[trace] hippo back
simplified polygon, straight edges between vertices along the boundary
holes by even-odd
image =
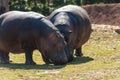
[[[37,17],[39,19],[44,18],[44,16],[40,14],[33,12],[25,12],[15,11],[11,11],[9,12],[8,12],[4,14],[0,15],[0,22],[1,20],[0,29],[0,48],[3,50],[17,53],[22,52],[23,52],[21,43],[26,40],[26,41],[30,39],[30,38],[34,38],[34,34],[32,34],[36,31],[33,32],[34,29],[35,31],[35,27],[38,28],[36,27],[38,26],[33,27],[32,23],[34,22],[32,21],[37,21]],[[32,42],[32,39],[31,40]]]

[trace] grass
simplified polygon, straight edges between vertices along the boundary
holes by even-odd
[[[10,64],[0,64],[0,80],[120,80],[120,34],[118,34],[110,27],[103,27],[105,26],[98,27],[94,25],[93,26],[93,31],[91,37],[87,43],[83,46],[83,50],[84,56],[82,57],[75,57],[75,59],[71,62],[65,65],[56,66],[52,65],[45,65],[41,58],[41,57],[38,51],[34,51],[34,61],[38,64],[36,65],[24,65],[25,60],[24,59],[24,54],[10,54],[10,57],[13,62]]]

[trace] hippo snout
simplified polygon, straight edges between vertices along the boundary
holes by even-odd
[[[62,65],[72,61],[73,59],[73,50],[71,46],[70,45],[66,45],[64,49],[64,51],[60,52],[57,56],[56,58],[58,58],[54,60],[53,63],[53,64],[58,65]]]
[[[61,54],[59,54],[57,55],[57,59],[52,63],[55,65],[63,65],[67,63],[68,63],[68,59],[65,53],[65,52]],[[63,54],[65,55],[62,55]]]

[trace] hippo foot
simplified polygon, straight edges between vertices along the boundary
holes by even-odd
[[[75,54],[77,57],[82,57],[83,55],[82,51],[82,47],[78,48],[77,47]]]
[[[45,64],[50,65],[48,64],[52,64],[52,62],[51,62],[47,60],[46,62],[45,60]]]
[[[0,64],[9,64],[9,58],[8,54],[1,54],[0,52]]]
[[[69,59],[68,57],[68,62],[71,62],[72,61],[74,57],[72,55]]]
[[[69,54],[71,55],[67,55],[68,62],[70,62],[74,59],[73,54]]]
[[[75,57],[82,57],[84,55],[81,53],[77,54],[79,53],[74,54],[77,56]]]
[[[37,63],[28,61],[24,63],[27,65],[37,65],[35,64]]]

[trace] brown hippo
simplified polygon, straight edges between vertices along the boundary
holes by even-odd
[[[33,60],[32,58],[33,50],[38,49],[41,53],[43,59],[47,64],[50,63],[57,64],[55,65],[63,64],[67,63],[69,58],[70,50],[67,46],[67,45],[64,40],[64,39],[60,33],[54,25],[42,15],[38,13],[34,12],[27,12],[15,11],[11,11],[0,15],[0,63],[9,63],[9,52],[16,53],[21,53],[25,52],[26,64],[36,64]]]
[[[63,35],[68,44],[72,47],[73,50],[76,49],[75,55],[77,56],[81,56],[83,55],[82,52],[82,45],[87,42],[90,36],[91,32],[91,25],[88,14],[87,13],[84,9],[78,6],[74,5],[68,5],[63,7],[62,7],[52,12],[50,16],[49,17],[50,21],[58,28]]]

